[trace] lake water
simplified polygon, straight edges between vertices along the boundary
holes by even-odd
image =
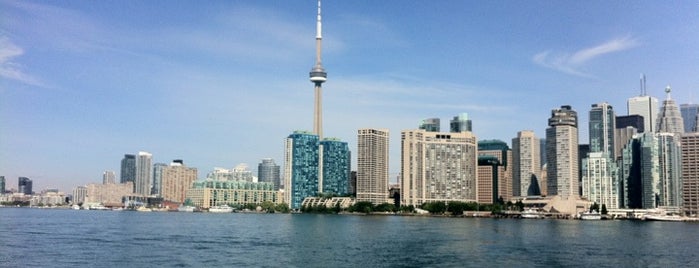
[[[662,222],[445,218],[435,217],[273,214],[149,213],[125,211],[88,211],[18,208],[0,208],[0,267],[291,267],[530,267],[534,266],[667,267],[695,267],[699,265],[699,223]]]

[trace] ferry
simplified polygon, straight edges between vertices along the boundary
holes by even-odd
[[[221,205],[219,206],[214,206],[209,208],[209,212],[214,213],[231,213],[233,210],[233,208],[227,205]]]
[[[582,220],[601,220],[601,214],[598,212],[583,212],[580,216],[579,218]]]
[[[521,212],[521,218],[526,219],[538,219],[543,218],[543,215],[539,212],[533,209],[530,208],[526,210]]]
[[[678,222],[686,220],[682,217],[678,215],[661,215],[647,214],[643,216],[643,220],[650,221],[671,221]]]

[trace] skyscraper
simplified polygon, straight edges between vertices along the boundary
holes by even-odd
[[[343,142],[338,139],[328,138],[324,138],[320,143],[319,149],[321,158],[320,157],[321,169],[319,172],[319,188],[323,194],[345,195],[349,192],[348,188],[351,168],[351,156],[347,142]]]
[[[367,128],[358,130],[357,155],[356,201],[366,201],[371,202],[376,205],[386,202],[388,197],[389,165],[389,131],[386,129],[375,129]]]
[[[153,166],[153,172],[151,194],[160,197],[162,196],[162,187],[163,169],[168,165],[164,163],[155,163]]]
[[[477,184],[478,192],[478,203],[495,203],[499,200],[508,201],[512,200],[512,152],[506,142],[499,140],[483,140],[478,142],[478,162],[479,168]]]
[[[300,131],[296,131],[286,138],[285,144],[284,187],[284,199],[291,209],[296,210],[300,209],[304,198],[308,197],[315,196],[319,193],[319,143],[318,136],[312,133]]]
[[[4,176],[0,176],[0,195],[6,192],[6,181]]]
[[[465,131],[472,132],[472,121],[468,118],[468,114],[466,113],[461,113],[453,118],[450,122],[450,132],[463,132]]]
[[[671,87],[667,86],[665,89],[666,94],[666,98],[663,102],[663,106],[662,106],[658,115],[656,132],[660,132],[673,133],[677,134],[678,136],[684,133],[684,126],[683,119],[681,115],[678,107],[675,102],[671,97]]]
[[[477,195],[477,150],[476,137],[470,132],[449,133],[435,132],[429,132],[421,130],[408,130],[402,131],[401,185],[401,205],[413,205],[418,206],[426,202],[469,201],[476,201]]]
[[[615,158],[614,149],[614,133],[616,117],[612,106],[605,102],[603,103],[593,104],[589,114],[589,138],[590,152],[601,152],[606,154],[613,159]]]
[[[274,190],[279,190],[281,182],[280,181],[280,166],[276,164],[272,158],[264,158],[258,165],[258,182],[265,182],[274,183]]]
[[[18,192],[27,195],[31,195],[33,190],[32,187],[32,180],[26,177],[19,177],[18,180]]]
[[[699,104],[680,104],[680,110],[683,121],[684,128],[684,132],[687,133],[695,132],[699,132],[697,128],[697,123],[699,120]]]
[[[628,99],[627,103],[628,115],[639,115],[643,117],[644,122],[643,124],[644,128],[644,132],[655,132],[656,125],[656,121],[658,110],[658,102],[657,98],[643,95],[634,97]]]
[[[129,154],[125,154],[123,160],[122,158],[121,164],[120,183],[133,182],[135,182],[136,174],[136,162],[135,155]]]
[[[681,140],[682,148],[681,146],[682,169],[683,211],[685,215],[695,217],[699,216],[699,132],[692,132],[682,136]]]
[[[621,129],[628,127],[632,127],[636,129],[639,133],[641,133],[645,132],[644,120],[643,116],[634,114],[635,115],[617,116],[616,119],[616,128]]]
[[[656,206],[665,206],[678,208],[682,206],[682,196],[681,158],[680,135],[672,133],[657,133],[656,136],[658,141],[659,193],[657,197],[657,201]]]
[[[547,177],[547,194],[553,196],[559,196],[564,199],[569,197],[576,198],[579,192],[578,169],[578,142],[577,113],[573,110],[571,106],[565,105],[558,109],[553,109],[551,113],[551,117],[548,121],[549,128],[546,129]]]
[[[607,103],[602,103],[598,104],[593,104],[589,116],[589,152],[581,156],[582,160],[580,164],[581,176],[581,194],[589,200],[598,204],[604,204],[608,208],[615,209],[619,208],[618,198],[618,193],[619,187],[617,173],[618,169],[615,163],[615,145],[614,141],[615,121],[616,117],[613,110],[612,106]]]
[[[182,160],[173,160],[173,161],[170,165],[162,168],[162,181],[160,195],[164,200],[179,203],[184,203],[187,190],[192,187],[192,185],[197,179],[197,169],[185,166]]]
[[[310,80],[315,86],[315,95],[314,118],[314,129],[313,133],[317,135],[321,140],[323,136],[322,131],[322,84],[327,80],[327,74],[321,63],[321,48],[322,36],[321,13],[321,2],[318,0],[316,34],[316,62],[309,74]]]
[[[420,123],[419,128],[427,131],[428,132],[439,132],[440,130],[440,119],[438,118],[429,118],[421,121],[421,125]]]
[[[136,163],[136,176],[134,186],[134,193],[141,195],[146,196],[151,194],[152,173],[152,154],[145,152],[139,152]]]
[[[108,171],[110,170],[103,172],[103,184],[105,184],[112,183],[110,184],[116,183],[116,175],[114,171]]]
[[[513,160],[512,167],[513,177],[512,181],[513,189],[513,196],[524,197],[537,194],[532,191],[535,189],[540,189],[540,185],[533,186],[530,182],[534,181],[539,182],[541,172],[540,155],[540,145],[539,140],[531,130],[524,130],[517,133],[517,137],[512,139],[512,147]]]

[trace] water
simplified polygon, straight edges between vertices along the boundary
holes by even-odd
[[[436,267],[586,266],[616,267],[692,267],[699,263],[699,255],[696,250],[699,245],[699,223],[607,221],[485,219],[383,216],[259,214],[160,213],[58,210],[17,208],[0,208],[0,267],[216,267]]]

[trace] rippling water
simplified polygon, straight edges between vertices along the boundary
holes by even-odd
[[[19,208],[0,208],[0,266],[5,267],[215,267],[389,267],[454,267],[571,266],[634,267],[696,267],[699,262],[699,223],[618,221],[528,220],[379,216],[260,214],[160,213],[58,210]]]

